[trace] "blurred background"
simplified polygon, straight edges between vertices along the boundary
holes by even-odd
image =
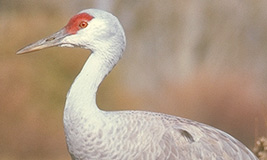
[[[47,160],[61,160],[70,159],[65,143],[62,118],[66,94],[71,84],[90,54],[88,51],[80,49],[60,48],[54,48],[19,56],[15,55],[16,51],[26,45],[51,34],[66,25],[70,17],[83,9],[92,8],[98,8],[111,12],[118,17],[124,27],[127,38],[127,48],[123,58],[101,85],[98,94],[97,101],[100,108],[104,110],[125,110],[134,109],[161,112],[187,118],[211,125],[230,134],[252,149],[257,138],[267,135],[267,1],[255,0],[237,0],[233,1],[223,0],[192,0],[186,1],[178,0],[162,1],[142,0],[128,1],[116,0],[112,1],[98,0],[87,1],[83,0],[72,1],[56,0],[22,0],[0,0],[0,159],[7,160]]]

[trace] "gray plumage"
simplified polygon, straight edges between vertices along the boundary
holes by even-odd
[[[182,118],[164,114],[150,112],[136,111],[129,111],[109,112],[101,111],[101,116],[96,124],[89,123],[85,123],[93,120],[89,117],[85,117],[80,119],[82,122],[77,125],[72,124],[78,132],[73,132],[69,137],[69,149],[70,153],[75,153],[72,159],[123,159],[140,160],[144,159],[149,160],[157,159],[161,160],[165,159],[172,160],[185,160],[189,159],[196,160],[213,160],[255,160],[257,159],[250,150],[237,140],[232,137],[228,134],[217,129],[197,122]],[[78,141],[77,137],[81,137]]]
[[[255,160],[257,159],[250,150],[237,140],[228,134],[210,126],[186,119],[169,115],[158,113],[139,111],[123,111],[109,112],[100,110],[96,104],[96,93],[99,85],[105,77],[112,69],[121,57],[125,49],[126,43],[124,32],[122,27],[116,17],[109,13],[100,10],[92,9],[82,11],[73,17],[63,29],[48,37],[30,45],[16,52],[20,54],[55,46],[66,47],[78,47],[91,50],[92,52],[80,73],[75,80],[68,93],[64,111],[64,127],[68,149],[73,160],[108,160],[112,159],[121,160],[198,160]]]

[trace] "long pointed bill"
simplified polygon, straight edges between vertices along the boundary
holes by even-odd
[[[40,40],[27,46],[23,48],[18,51],[17,50],[17,54],[22,54],[31,52],[36,51],[47,48],[61,45],[62,43],[62,39],[69,35],[65,30],[64,28],[62,29],[48,37]]]

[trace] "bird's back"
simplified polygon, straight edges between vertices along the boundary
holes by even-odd
[[[250,160],[256,160],[257,158],[241,143],[226,133],[214,128],[197,122],[182,118],[159,113],[136,111],[120,111],[116,112],[103,112],[103,120],[96,125],[94,123],[82,124],[85,126],[89,126],[86,130],[80,131],[76,133],[83,133],[83,135],[75,135],[75,137],[81,137],[78,142],[72,142],[68,141],[70,152],[75,159],[130,159],[134,160],[147,159],[205,159],[228,160],[226,159],[237,160],[243,159]]]

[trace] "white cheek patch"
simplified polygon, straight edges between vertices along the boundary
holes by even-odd
[[[60,47],[72,47],[70,48],[75,47],[74,45],[70,44],[61,44]]]

